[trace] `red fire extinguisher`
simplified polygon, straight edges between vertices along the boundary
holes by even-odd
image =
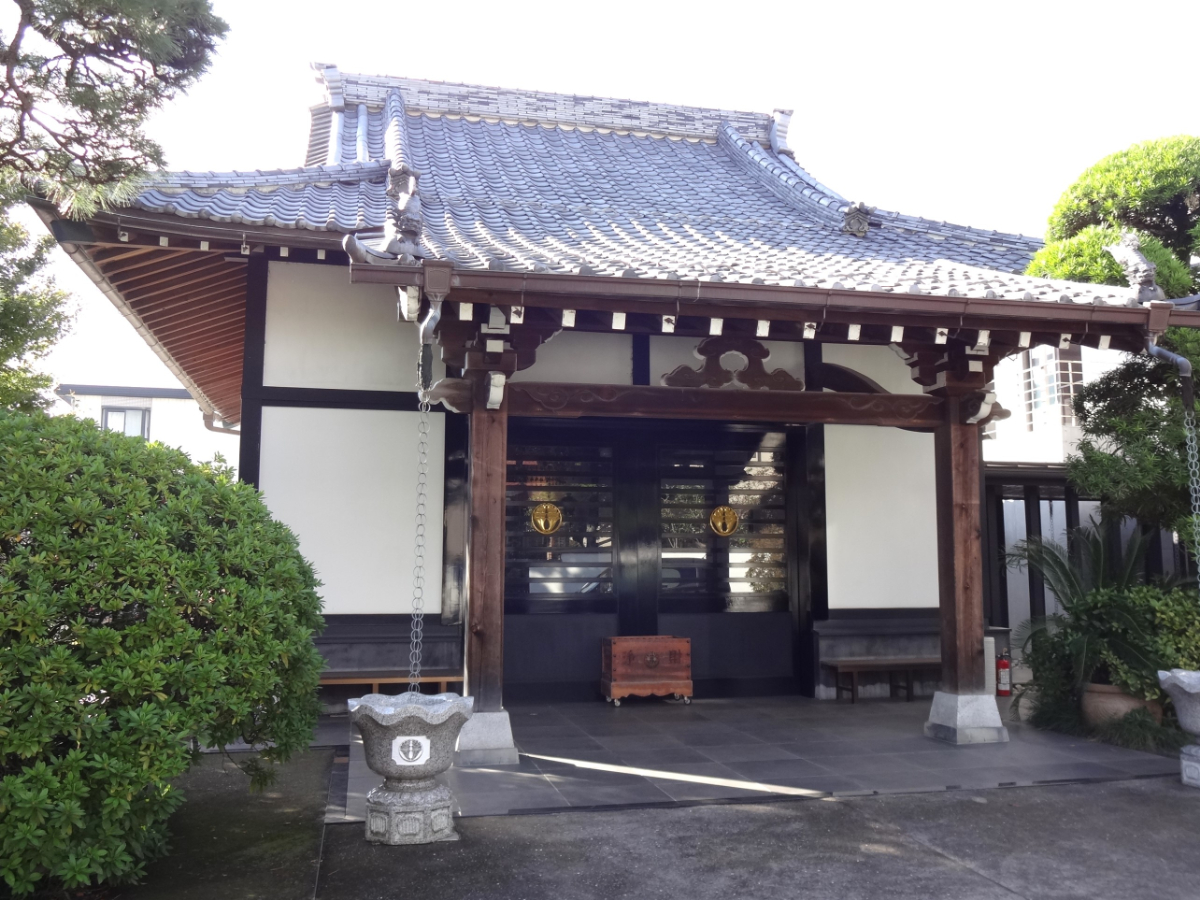
[[[1008,650],[1006,648],[996,660],[996,683],[998,696],[1011,696],[1011,662]]]

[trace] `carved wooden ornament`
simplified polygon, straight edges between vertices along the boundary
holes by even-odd
[[[770,357],[770,351],[760,342],[748,337],[733,335],[723,335],[702,340],[695,349],[695,354],[705,362],[698,370],[681,365],[661,379],[663,386],[720,388],[734,383],[754,390],[804,391],[804,382],[782,369],[776,369],[768,373],[763,362]],[[746,368],[737,370],[729,370],[722,367],[721,358],[732,351],[748,359]]]

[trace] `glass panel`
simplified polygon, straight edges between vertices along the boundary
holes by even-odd
[[[104,425],[106,429],[124,433],[125,425],[125,410],[107,410],[105,413],[105,420]]]
[[[124,410],[124,427],[123,434],[130,436],[143,436],[143,429],[142,424],[144,411],[136,409]]]
[[[509,599],[547,598],[566,599],[612,594],[612,535],[613,531],[612,460],[611,447],[513,445],[509,449],[506,501],[506,567],[505,596]],[[562,514],[562,525],[551,535],[542,535],[534,529],[530,513],[541,503],[553,503]]]
[[[737,449],[662,448],[659,455],[660,491],[661,594],[681,599],[725,598],[727,610],[735,610],[751,599],[786,597],[787,568],[784,550],[786,503],[784,488],[784,434],[764,434],[756,446]],[[726,538],[714,533],[708,521],[716,506],[730,505],[739,515],[738,530]]]

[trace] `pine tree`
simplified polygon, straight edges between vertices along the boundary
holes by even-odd
[[[28,409],[46,404],[42,393],[51,381],[32,366],[63,333],[68,324],[67,297],[44,274],[52,241],[33,241],[24,228],[10,220],[9,212],[30,191],[53,201],[66,213],[83,216],[134,195],[150,174],[164,163],[162,150],[143,130],[148,116],[190,86],[203,74],[228,26],[213,13],[209,0],[13,0],[14,20],[0,28],[0,62],[5,72],[0,84],[0,407]]]
[[[1127,284],[1121,268],[1103,248],[1115,242],[1124,230],[1138,233],[1144,254],[1158,267],[1158,284],[1173,298],[1187,297],[1200,289],[1190,264],[1193,253],[1200,253],[1200,137],[1180,136],[1141,143],[1108,157],[1091,167],[1063,194],[1050,217],[1046,247],[1033,259],[1028,274],[1099,283]],[[1080,390],[1074,403],[1083,434],[1077,453],[1069,459],[1070,479],[1082,493],[1103,498],[1107,512],[1178,531],[1185,541],[1192,538],[1180,386],[1175,368],[1143,354],[1129,356],[1121,365]],[[1190,358],[1200,373],[1200,334],[1192,329],[1170,329],[1159,343]]]

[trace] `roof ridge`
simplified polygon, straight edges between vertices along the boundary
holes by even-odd
[[[302,183],[340,178],[347,179],[377,177],[388,172],[388,160],[372,160],[311,166],[271,169],[216,171],[192,171],[188,170],[164,172],[150,178],[145,185],[146,190],[176,187],[196,188],[206,186],[211,182],[221,182],[210,186],[217,187],[236,187],[240,186],[259,187],[264,185],[263,179],[271,179],[265,184]]]
[[[871,215],[885,217],[889,220],[883,224],[895,227],[902,227],[908,230],[916,230],[971,239],[985,239],[993,243],[1005,243],[1035,252],[1045,244],[1041,238],[1022,234],[1003,232],[931,219],[887,210],[876,209]]]
[[[348,104],[364,102],[376,107],[385,105],[388,92],[398,89],[406,107],[412,111],[488,116],[560,124],[592,125],[596,127],[657,132],[687,136],[715,138],[723,122],[732,122],[739,132],[758,140],[769,140],[772,114],[669,103],[428,80],[396,76],[343,73],[329,65],[317,71],[325,80],[328,94]]]
[[[817,215],[825,224],[841,226],[842,210],[848,203],[844,198],[821,189],[811,177],[803,178],[794,162],[789,167],[782,161],[787,158],[772,153],[759,144],[748,140],[729,125],[718,134],[718,144],[724,148],[735,162],[775,195],[801,211]]]

